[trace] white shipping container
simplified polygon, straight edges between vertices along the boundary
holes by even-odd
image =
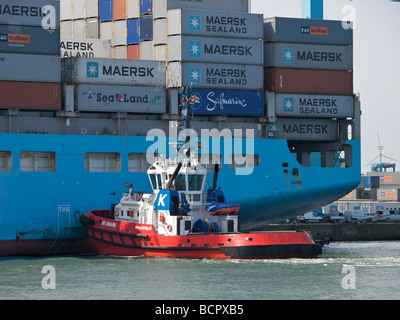
[[[119,21],[114,21],[113,36],[113,45],[116,46],[127,45],[127,35],[126,20],[117,20]]]
[[[380,188],[378,189],[377,190],[377,200],[380,201],[398,201],[398,190],[395,188]]]
[[[126,59],[127,57],[127,50],[126,46],[116,46],[112,48],[114,52],[113,54],[113,58],[118,59]]]
[[[238,12],[247,13],[250,11],[249,4],[249,0],[204,0],[200,1],[184,0],[153,0],[153,16],[155,19],[160,18],[167,18],[167,10],[180,9],[209,10],[210,11],[223,11]]]
[[[184,35],[222,37],[229,37],[253,39],[263,39],[263,14],[257,14],[225,12],[203,11],[197,10],[177,9],[177,10],[168,10],[168,35]]]
[[[100,25],[100,39],[109,40],[111,40],[112,45],[114,45],[113,36],[114,24],[111,20],[110,22],[101,22]]]
[[[88,18],[99,17],[99,8],[98,6],[99,0],[85,0],[85,17]],[[61,0],[63,1],[65,0]],[[129,0],[128,2],[130,2]]]
[[[77,58],[62,59],[62,69],[63,81],[68,84],[71,83],[81,83],[125,85],[162,86],[166,85],[166,63],[159,61],[138,60],[118,59],[92,58],[81,57]]]
[[[227,38],[207,37],[176,36],[168,36],[168,61],[180,61],[203,62],[228,63],[235,63],[246,64],[263,65],[263,40]]]
[[[87,18],[86,21],[86,36],[87,38],[98,39],[99,37],[99,22],[98,18],[94,17],[96,18]]]
[[[168,43],[167,30],[167,19],[157,19],[153,21],[153,37],[154,45],[166,44]]]
[[[73,25],[72,21],[61,21],[60,24],[60,33],[61,37],[73,38]]]
[[[154,59],[153,52],[153,41],[141,41],[140,44],[140,59],[143,60],[152,60]]]
[[[73,0],[73,19],[81,19],[85,18],[85,0]]]
[[[127,19],[138,18],[140,17],[140,0],[128,0],[126,6],[126,15]]]
[[[167,59],[167,45],[163,44],[159,45],[155,45],[153,46],[153,50],[154,60],[161,61],[166,61]]]
[[[79,19],[81,20],[73,20],[73,37],[76,38],[85,38],[86,36],[86,21],[83,19]]]
[[[61,58],[76,57],[84,57],[107,58],[112,58],[111,45],[111,40],[94,39],[82,38],[75,38],[61,37],[60,48]]]
[[[73,18],[73,0],[64,0],[60,1],[60,19],[61,21],[68,20],[72,20]]]
[[[233,89],[242,90],[263,90],[263,66],[251,65],[227,64],[214,64],[204,63],[182,62],[169,62],[167,70],[167,86],[177,88],[191,86],[194,88]]]

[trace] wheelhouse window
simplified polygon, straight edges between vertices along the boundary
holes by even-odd
[[[9,151],[0,151],[0,171],[11,171],[12,169],[12,153]]]
[[[186,176],[182,174],[179,174],[177,177],[175,183],[177,192],[178,191],[185,191],[186,189]]]
[[[189,191],[201,191],[204,177],[204,175],[188,175],[188,183]]]
[[[25,151],[20,153],[20,167],[21,171],[28,172],[51,172],[56,171],[56,156],[55,152],[31,151]]]
[[[119,153],[103,153],[89,152],[85,153],[84,160],[84,165],[85,171],[90,172],[121,172],[121,157]]]

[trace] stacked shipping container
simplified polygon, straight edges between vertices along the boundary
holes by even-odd
[[[279,117],[277,121],[269,126],[269,130],[277,137],[285,138],[296,133],[306,140],[332,140],[337,139],[337,122],[327,119],[353,117],[353,76],[352,72],[353,64],[352,44],[353,34],[351,28],[343,28],[341,21],[293,19],[276,17],[264,19],[264,86],[266,91],[267,107],[267,118]]]
[[[50,110],[61,110],[61,87],[59,45],[60,39],[59,1],[51,0],[34,0],[27,3],[22,0],[3,0],[1,4],[2,10],[0,17],[0,108],[5,109]]]

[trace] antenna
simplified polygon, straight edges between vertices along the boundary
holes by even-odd
[[[377,131],[378,144],[377,149],[378,147],[379,152],[378,156],[377,156],[371,160],[368,164],[364,166],[364,168],[368,166],[372,163],[377,159],[379,158],[379,163],[372,166],[372,171],[378,171],[382,172],[384,170],[385,172],[387,168],[392,168],[394,172],[395,170],[395,164],[385,163],[383,163],[383,157],[395,162],[400,162],[400,161],[390,157],[384,155],[382,151],[384,147],[382,145],[380,139],[379,133]]]

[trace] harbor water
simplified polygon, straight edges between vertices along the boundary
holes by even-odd
[[[63,256],[40,258],[17,257],[0,259],[0,299],[57,300],[95,299],[120,300],[273,300],[291,300],[390,299],[395,300],[399,299],[398,289],[400,282],[400,241],[387,241],[383,242],[335,242],[323,247],[323,254],[315,259],[244,260],[180,259],[134,258],[121,258],[98,256]]]

